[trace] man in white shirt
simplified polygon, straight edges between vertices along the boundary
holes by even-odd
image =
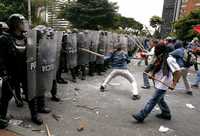
[[[151,48],[150,52],[149,52],[146,54],[148,57],[150,64],[145,68],[145,72],[148,73],[150,70],[151,72],[151,70],[153,66],[153,64],[155,60],[154,51],[155,53],[155,46],[159,45],[158,44],[158,41],[156,40],[151,40],[150,43],[150,48]],[[150,87],[149,79],[147,75],[144,73],[143,74],[143,78],[144,86],[140,87],[144,89],[149,89]]]

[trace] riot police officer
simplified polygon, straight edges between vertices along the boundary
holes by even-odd
[[[0,36],[4,31],[5,33],[8,29],[8,25],[4,22],[0,22]]]
[[[12,92],[12,91],[15,85],[15,81],[17,81],[22,84],[23,91],[25,92],[27,98],[28,96],[28,92],[32,91],[30,90],[28,91],[27,87],[27,83],[26,52],[27,38],[23,35],[25,31],[25,17],[19,14],[12,14],[8,19],[8,24],[9,28],[8,32],[3,34],[0,38],[0,76],[1,76],[3,80],[2,89],[2,94],[0,100],[0,118],[4,121],[0,123],[0,124],[4,124],[0,127],[6,127],[7,123],[6,118],[7,111],[9,102],[14,95],[16,94]],[[31,118],[33,122],[39,125],[43,123],[42,119],[39,117],[37,109],[37,99],[33,98],[33,99],[28,101],[29,107],[31,114]]]
[[[16,80],[14,84],[14,88],[17,100],[15,102],[17,107],[23,107],[23,101],[21,96],[21,92],[20,83]],[[3,32],[7,32],[8,28],[9,29],[7,24],[4,22],[0,22],[0,35],[4,34],[3,33]]]

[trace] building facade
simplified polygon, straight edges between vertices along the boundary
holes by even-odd
[[[200,8],[200,0],[164,0],[163,13],[162,17],[163,21],[163,24],[161,26],[161,35],[162,37],[166,37],[169,33],[173,31],[172,27],[172,23],[177,20],[182,16],[184,16],[190,13],[192,10]]]
[[[162,37],[166,37],[171,31],[172,33],[172,23],[174,22],[176,14],[175,16],[175,14],[177,10],[177,2],[180,0],[164,0],[163,12],[162,17],[163,22],[161,26],[161,35]]]
[[[200,0],[182,0],[181,6],[180,9],[180,16],[184,16],[190,13],[192,10],[200,8]]]

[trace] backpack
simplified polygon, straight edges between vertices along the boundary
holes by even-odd
[[[193,55],[192,52],[186,49],[184,51],[184,57],[183,58],[185,67],[191,67],[194,63]]]

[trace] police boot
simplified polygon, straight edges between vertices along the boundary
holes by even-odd
[[[72,78],[72,82],[76,83],[77,82],[76,79],[76,69],[74,68],[70,70],[71,72]]]
[[[80,76],[81,71],[80,70],[80,65],[74,68],[75,69],[75,73],[76,77]]]
[[[67,81],[61,77],[60,76],[57,80],[58,83],[63,84],[68,84],[68,81]]]
[[[42,96],[37,98],[38,110],[39,113],[43,113],[47,114],[51,112],[51,110],[45,106],[45,96]]]
[[[86,80],[86,66],[81,66],[81,70],[82,74],[81,80]]]
[[[7,112],[8,108],[8,102],[2,102],[0,105],[0,115],[1,119],[6,119]]]
[[[16,106],[20,108],[21,106],[22,108],[24,104],[23,103],[23,99],[22,99],[20,87],[16,87],[15,90],[16,95],[17,99],[16,101],[15,99]]]
[[[38,114],[38,112],[37,108],[38,110],[37,99],[35,99],[31,100],[28,104],[29,104],[29,108],[31,113],[31,118],[32,122],[38,125],[42,125],[43,123],[43,121]]]
[[[51,92],[52,96],[51,100],[57,102],[61,101],[59,100],[61,99],[57,97],[57,85],[56,80],[53,80],[53,84]]]
[[[103,65],[102,64],[98,64],[97,67],[97,74],[101,76],[102,74],[102,69]]]
[[[94,63],[90,62],[89,65],[89,71],[88,75],[90,76],[94,76]]]
[[[58,70],[56,77],[57,82],[61,84],[67,84],[68,82],[67,81],[63,79],[61,75],[62,75],[62,70]]]
[[[104,65],[103,72],[106,72],[108,69],[108,62],[105,62]]]
[[[0,116],[0,129],[3,129],[7,127],[8,125],[8,120],[3,119],[2,120]]]
[[[22,108],[24,106],[23,101],[24,100],[17,99],[19,100],[15,100],[16,106],[20,108]]]

